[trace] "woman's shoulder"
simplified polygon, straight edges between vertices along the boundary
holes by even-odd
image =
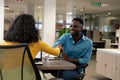
[[[46,44],[44,41],[40,40],[36,41],[38,42],[31,42],[30,45],[39,45]]]
[[[17,44],[17,42],[13,42],[7,41],[2,41],[1,40],[0,45],[8,45]]]

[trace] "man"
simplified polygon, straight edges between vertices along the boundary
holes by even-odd
[[[54,46],[56,46],[61,45],[63,48],[62,60],[63,59],[73,63],[77,65],[82,64],[87,64],[89,61],[91,56],[92,50],[92,41],[82,33],[83,27],[83,20],[79,18],[74,18],[72,21],[72,23],[70,27],[70,33],[66,33],[61,36],[55,43]],[[81,74],[79,73],[83,70],[81,69],[75,69],[73,70],[65,70],[61,71],[59,77],[66,79],[64,80],[69,80],[73,77],[78,74]]]

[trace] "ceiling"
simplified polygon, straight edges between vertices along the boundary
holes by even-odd
[[[80,15],[85,13],[86,14],[96,14],[101,13],[99,14],[110,12],[112,16],[113,14],[115,15],[120,14],[120,0],[56,0],[56,15],[66,15],[67,12],[71,12],[75,15]],[[22,2],[18,2],[15,0],[5,0],[5,6],[9,6],[10,9],[5,10],[5,19],[10,19],[8,18],[14,17],[19,14],[22,13],[24,13],[26,9],[26,7],[27,5],[31,5],[35,6],[35,10],[37,14],[38,13],[40,14],[42,9],[42,0],[22,0]],[[106,5],[106,4],[109,6],[93,6],[89,4],[92,2],[100,2],[103,4],[101,5]],[[39,8],[40,6],[39,11],[37,7],[39,6]],[[41,15],[39,15],[40,18]]]

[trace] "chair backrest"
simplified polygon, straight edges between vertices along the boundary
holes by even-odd
[[[93,47],[96,48],[105,48],[105,42],[107,41],[104,40],[100,42],[99,41],[97,42],[93,42]]]
[[[23,44],[7,45],[0,45],[0,80],[41,80],[41,78],[38,70],[34,62],[29,49],[28,45],[25,43],[21,43]]]

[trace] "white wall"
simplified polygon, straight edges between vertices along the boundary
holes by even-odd
[[[3,39],[3,35],[4,27],[4,0],[0,0],[0,33],[1,31],[0,36],[0,41],[4,40]]]

